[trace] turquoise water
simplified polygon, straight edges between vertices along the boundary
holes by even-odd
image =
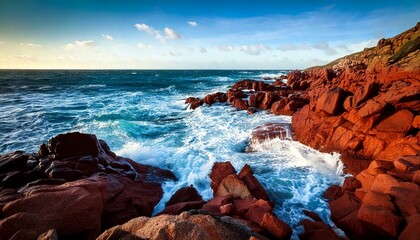
[[[70,131],[78,131],[96,134],[100,138],[105,140],[117,154],[132,158],[136,161],[172,170],[180,180],[176,182],[167,182],[164,186],[165,193],[163,199],[154,211],[161,210],[165,202],[178,188],[193,184],[206,199],[210,199],[212,195],[208,175],[214,162],[229,160],[239,170],[246,162],[252,167],[256,176],[268,190],[276,205],[276,213],[298,231],[297,223],[303,218],[302,209],[308,209],[319,213],[326,221],[330,218],[327,204],[320,195],[328,186],[342,181],[341,168],[338,155],[321,153],[294,141],[274,139],[254,146],[258,151],[250,153],[244,151],[253,128],[262,124],[270,122],[290,123],[291,118],[287,116],[275,116],[260,112],[251,116],[244,111],[238,111],[226,104],[216,104],[211,107],[204,106],[192,111],[183,103],[188,96],[202,97],[209,93],[220,91],[225,92],[235,82],[244,78],[261,79],[265,76],[274,76],[287,73],[287,71],[181,70],[156,70],[68,71],[18,71],[0,70],[0,153],[17,150],[36,151],[39,144],[45,142],[54,135]]]

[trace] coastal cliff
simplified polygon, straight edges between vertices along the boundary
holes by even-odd
[[[392,38],[380,40],[376,46],[335,61],[323,67],[315,67],[302,72],[296,71],[289,74],[288,79],[289,84],[305,82],[309,85],[306,91],[310,102],[292,116],[292,129],[297,140],[312,147],[326,152],[337,151],[343,154],[342,160],[355,178],[348,178],[341,188],[331,188],[327,195],[334,193],[330,198],[331,217],[338,227],[344,230],[349,237],[357,239],[368,239],[374,237],[408,239],[413,239],[420,234],[419,230],[414,227],[419,222],[420,204],[420,170],[420,130],[420,22],[416,26]]]

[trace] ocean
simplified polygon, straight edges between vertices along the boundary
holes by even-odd
[[[252,129],[260,125],[273,122],[290,123],[292,117],[270,115],[263,111],[249,116],[246,111],[239,111],[226,104],[215,104],[211,106],[202,106],[193,111],[184,104],[185,99],[190,96],[203,97],[207,94],[219,91],[226,92],[236,81],[246,78],[261,80],[265,77],[272,77],[289,72],[276,70],[267,71],[221,70],[22,70],[0,70],[0,153],[21,150],[34,153],[41,143],[46,143],[48,139],[58,134],[73,131],[96,134],[100,139],[104,139],[118,155],[131,158],[138,162],[172,170],[180,181],[164,183],[164,197],[154,211],[158,212],[163,209],[164,204],[177,189],[193,184],[206,201],[213,196],[208,175],[214,162],[230,160],[238,172],[245,163],[250,165],[258,179],[267,190],[276,205],[275,213],[294,228],[294,238],[301,229],[297,224],[304,216],[301,210],[306,209],[316,212],[328,223],[334,225],[329,219],[330,214],[327,202],[320,196],[331,184],[341,184],[343,180],[342,167],[338,154],[322,153],[290,139],[283,140],[275,139],[253,146],[258,151],[252,152],[245,152]]]

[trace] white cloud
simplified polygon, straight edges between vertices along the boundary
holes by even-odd
[[[172,40],[181,39],[182,37],[179,33],[175,32],[172,28],[167,28],[169,27],[164,28],[164,37],[161,33],[161,32],[155,29],[154,28],[143,23],[139,24],[140,23],[133,25],[140,31],[144,31],[148,33],[158,40],[162,43],[165,43],[167,39],[168,40]]]
[[[21,46],[35,47],[36,48],[42,47],[42,46],[38,44],[28,43],[20,43]]]
[[[201,47],[199,51],[201,52],[199,53],[206,53],[207,51],[207,49],[203,47]]]
[[[25,61],[35,61],[37,60],[36,57],[29,55],[10,55],[7,57],[12,58],[13,58]]]
[[[305,44],[284,44],[276,48],[279,50],[284,51],[290,51],[307,50],[311,50],[311,47],[309,45]]]
[[[4,42],[0,42],[0,46],[3,45],[7,44]]]
[[[108,40],[112,41],[113,39],[114,38],[110,35],[105,34],[101,34],[101,36],[107,40]]]
[[[173,40],[176,39],[181,39],[182,37],[181,35],[176,32],[171,28],[167,28],[167,26],[164,30],[165,34],[166,34],[166,38],[169,39]]]
[[[227,52],[232,52],[234,49],[234,47],[230,45],[219,45],[215,47],[220,51]]]
[[[197,22],[193,21],[189,21],[188,23],[191,27],[195,27],[199,24]]]
[[[259,44],[257,45],[242,45],[239,50],[249,55],[260,55],[260,54],[268,51],[272,49],[264,44]]]
[[[84,48],[91,48],[96,47],[96,42],[92,40],[81,41],[77,41],[77,40],[73,42],[68,44],[63,48],[67,49]]]
[[[331,47],[330,47],[329,43],[324,41],[325,42],[320,42],[312,45],[312,48],[320,50],[326,54],[327,55],[336,55],[338,53],[337,50]]]
[[[141,42],[140,41],[137,45],[138,48],[143,49],[152,49],[155,47],[152,45],[146,45]]]

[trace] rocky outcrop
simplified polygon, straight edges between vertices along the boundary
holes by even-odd
[[[323,151],[338,151],[344,155],[344,163],[349,166],[350,171],[355,177],[347,178],[342,186],[333,186],[323,195],[330,200],[331,218],[351,239],[408,239],[419,232],[412,227],[420,210],[419,200],[420,192],[418,177],[420,158],[420,134],[417,120],[420,110],[420,53],[419,48],[420,22],[417,26],[391,39],[382,39],[377,46],[338,60],[323,68],[314,68],[301,72],[290,72],[289,81],[295,83],[304,81],[310,85],[306,91],[310,99],[309,103],[292,116],[292,127],[296,139],[305,144]]]
[[[216,162],[213,166],[210,176],[213,193],[213,198],[206,202],[204,202],[193,186],[191,186],[179,189],[166,204],[166,208],[160,214],[184,215],[188,213],[184,211],[202,210],[213,217],[208,216],[205,218],[218,219],[230,219],[229,221],[237,222],[252,230],[255,236],[259,235],[258,239],[265,239],[265,237],[272,239],[290,239],[292,232],[291,228],[274,214],[274,203],[270,201],[269,195],[261,184],[253,174],[251,167],[246,164],[239,173],[238,175],[230,162]],[[173,223],[176,226],[183,223],[178,217]],[[214,239],[220,239],[217,235]],[[178,238],[168,238],[172,240]],[[192,235],[193,239],[196,235]]]
[[[226,94],[222,93],[209,94],[202,99],[193,97],[186,98],[185,104],[189,104],[189,109],[194,109],[205,104],[211,105],[216,102],[227,102],[239,110],[247,110],[248,114],[252,114],[259,110],[266,110],[277,115],[291,115],[304,105],[309,102],[307,96],[301,96],[301,91],[307,87],[298,87],[292,88],[285,86],[285,85],[280,78],[275,82],[271,84],[261,81],[245,79],[234,84],[231,89],[228,90]]]
[[[130,159],[117,156],[113,153],[105,142],[97,139],[95,135],[74,132],[53,137],[47,144],[41,145],[38,154],[28,154],[18,151],[0,156],[0,177],[1,181],[0,196],[0,239],[6,239],[13,238],[32,239],[52,229],[59,238],[80,239],[95,239],[103,230],[139,216],[150,216],[155,206],[161,199],[163,192],[160,185],[163,181],[176,178],[171,172],[154,167],[137,163]]]

